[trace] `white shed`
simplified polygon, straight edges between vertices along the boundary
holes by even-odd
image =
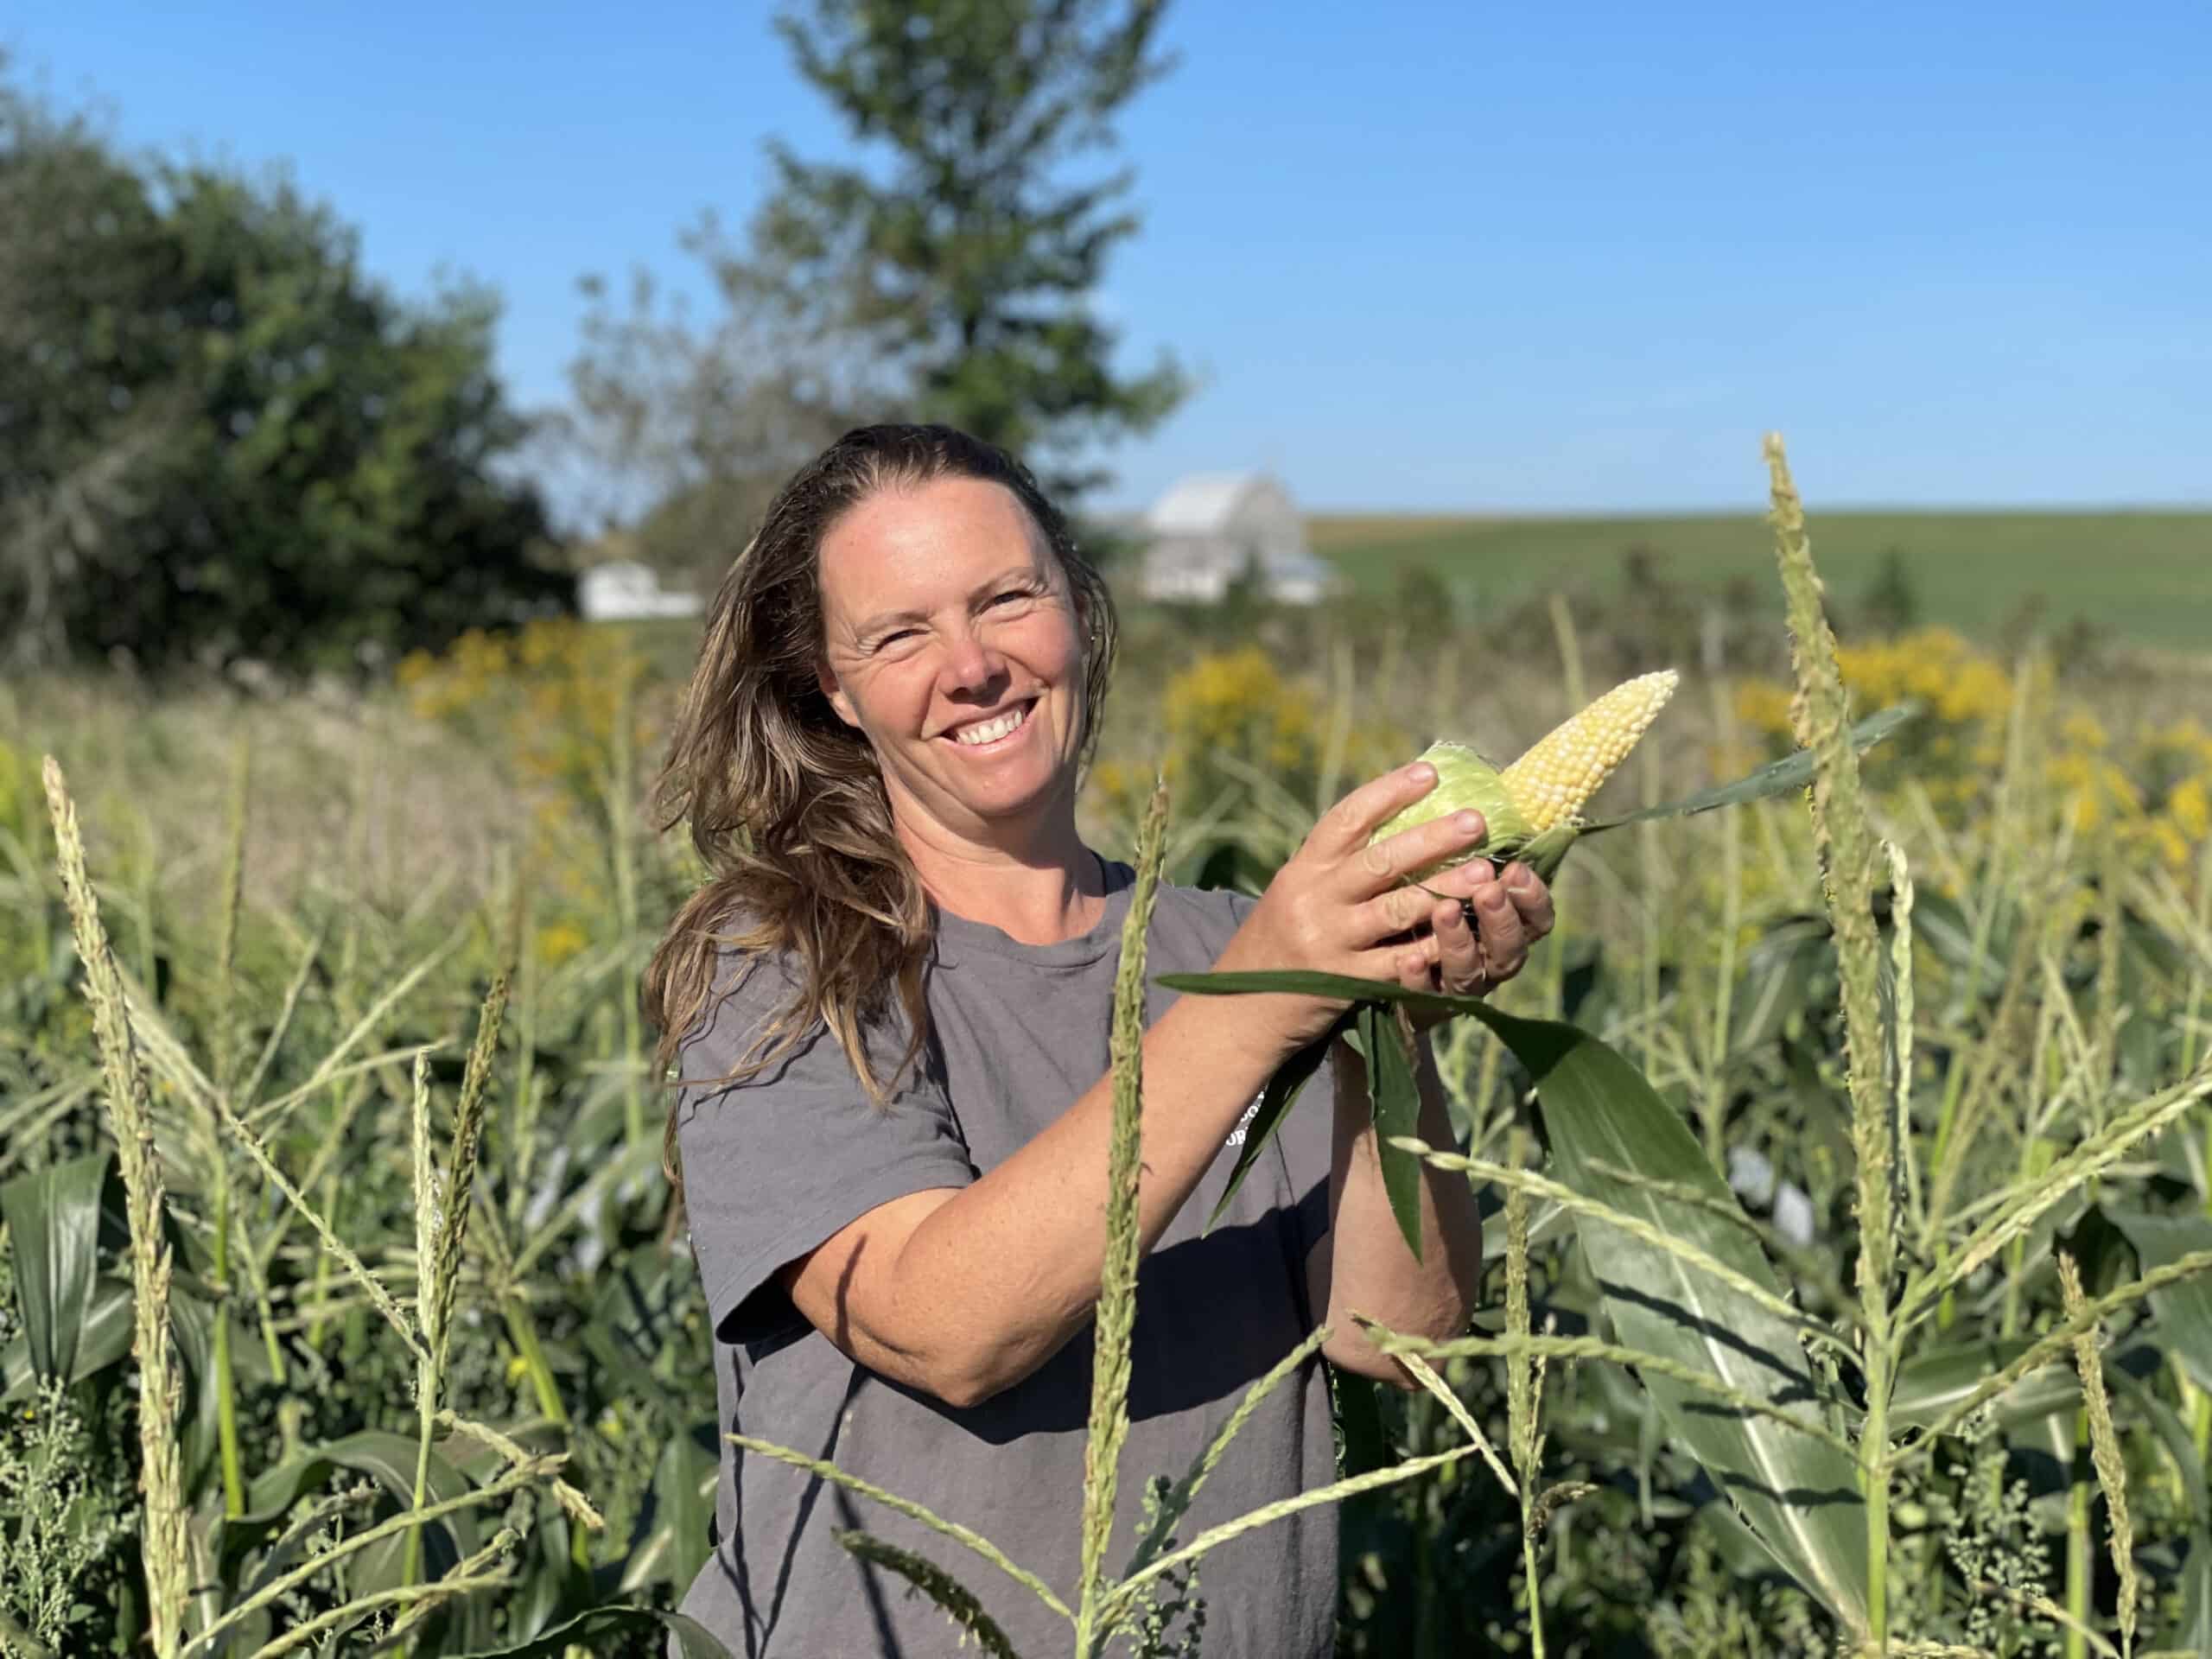
[[[1220,600],[1234,581],[1255,562],[1269,597],[1281,602],[1314,604],[1335,591],[1339,580],[1334,569],[1310,553],[1301,518],[1283,484],[1266,474],[1192,474],[1177,482],[1156,501],[1144,519],[1151,540],[1141,566],[1141,590],[1147,599],[1210,602]]]
[[[640,563],[617,561],[594,565],[582,572],[577,582],[579,608],[587,620],[613,620],[695,615],[702,609],[702,601],[695,594],[661,589],[655,571]]]

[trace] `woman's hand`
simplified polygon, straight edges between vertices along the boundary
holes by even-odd
[[[1464,867],[1475,887],[1465,904],[1440,899],[1429,906],[1424,930],[1400,950],[1397,978],[1405,988],[1458,995],[1481,995],[1516,976],[1525,964],[1529,948],[1552,931],[1555,916],[1546,883],[1529,866],[1516,862],[1497,874],[1489,860],[1473,860]],[[1447,1017],[1436,1013],[1415,1013],[1412,1017],[1416,1029],[1426,1029]]]
[[[1461,811],[1373,842],[1376,829],[1435,786],[1434,769],[1414,762],[1355,789],[1321,818],[1296,854],[1283,866],[1217,963],[1217,970],[1300,969],[1472,994],[1511,976],[1525,959],[1527,947],[1552,926],[1548,895],[1533,874],[1516,865],[1525,880],[1500,881],[1489,861],[1477,859],[1409,883],[1404,875],[1478,844],[1488,830],[1479,811]],[[1324,1034],[1347,1004],[1340,1000],[1284,995],[1249,1000],[1268,1005],[1287,1052]],[[1464,900],[1474,904],[1479,931],[1468,928],[1459,907]],[[1439,919],[1448,910],[1455,932],[1438,934]]]

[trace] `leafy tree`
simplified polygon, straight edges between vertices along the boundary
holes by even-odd
[[[630,526],[624,548],[667,574],[705,586],[726,567],[775,490],[794,468],[855,424],[893,416],[896,397],[873,365],[848,350],[833,332],[808,330],[728,270],[729,261],[715,254],[711,226],[685,237],[685,245],[713,263],[722,308],[715,321],[699,327],[680,305],[665,304],[649,275],[638,274],[620,308],[601,281],[588,278],[583,349],[569,370],[573,400],[557,437],[582,458],[582,486],[606,490],[596,513]]]
[[[423,306],[403,305],[359,271],[355,238],[324,206],[210,168],[127,162],[82,119],[61,119],[0,86],[0,658],[20,666],[75,657],[121,657],[150,668],[246,658],[290,667],[340,664],[441,641],[466,626],[569,601],[569,581],[545,566],[546,519],[534,491],[501,472],[526,435],[490,371],[494,304],[484,291],[457,287]]]
[[[1109,477],[1094,461],[1100,446],[1158,424],[1188,391],[1187,377],[1165,356],[1147,372],[1123,376],[1112,365],[1116,337],[1090,305],[1110,253],[1138,228],[1124,202],[1132,173],[1070,178],[1071,163],[1112,144],[1114,114],[1168,66],[1151,50],[1162,0],[813,0],[776,20],[804,77],[826,96],[867,149],[867,165],[807,161],[772,143],[775,186],[734,248],[710,219],[685,244],[709,264],[723,315],[702,331],[640,283],[618,314],[602,288],[575,375],[583,433],[601,460],[643,480],[665,506],[644,529],[646,556],[680,568],[726,563],[741,523],[791,467],[857,420],[889,417],[942,420],[1015,450],[1070,504]]]

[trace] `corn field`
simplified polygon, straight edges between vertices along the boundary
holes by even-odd
[[[1315,1503],[1344,1505],[1343,1656],[2199,1655],[2212,1643],[2212,769],[2204,677],[2069,678],[2037,657],[1833,638],[1796,487],[1770,444],[1777,571],[1764,661],[1698,669],[1610,789],[1624,814],[1796,753],[1808,788],[1594,837],[1556,876],[1560,925],[1518,980],[1435,1031],[1459,1144],[1395,1149],[1465,1174],[1484,1197],[1487,1294],[1470,1332],[1448,1343],[1376,1334],[1421,1385],[1408,1394],[1338,1377],[1338,1484],[1194,1537],[1179,1527],[1196,1487],[1236,1451],[1236,1412],[1192,1469],[1119,1468],[1134,1294],[1139,994],[1153,882],[1262,887],[1328,801],[1437,736],[1513,752],[1631,658],[1557,595],[1533,629],[1436,636],[1433,619],[1270,619],[1274,650],[1208,650],[1172,620],[1136,616],[1085,808],[1092,839],[1140,865],[1116,1004],[1116,1123],[1096,1370],[1081,1582],[1045,1584],[1001,1541],[771,1446],[942,1535],[927,1560],[853,1531],[843,1544],[945,1611],[946,1644],[1010,1652],[973,1589],[1014,1583],[1066,1617],[1069,1654],[1205,1655],[1204,1556],[1227,1535]],[[716,1429],[705,1304],[659,1168],[663,1100],[636,995],[646,954],[695,873],[639,814],[682,642],[559,626],[410,662],[380,698],[149,709],[91,685],[0,688],[0,1652],[24,1655],[721,1653],[671,1611],[709,1553]],[[1377,1076],[1389,1070],[1397,990],[1361,986]],[[1142,1483],[1151,1522],[1138,1538],[1110,1535],[1115,1482]],[[1913,717],[1862,750],[1853,722],[1898,702]]]

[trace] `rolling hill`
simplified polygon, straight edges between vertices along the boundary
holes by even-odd
[[[1845,602],[1856,601],[1878,577],[1891,549],[1900,555],[1924,619],[1986,638],[2033,594],[2042,598],[2046,622],[2059,626],[2077,616],[2133,643],[2190,651],[2212,650],[2212,511],[1815,512],[1811,522],[1815,555],[1830,591]],[[1618,582],[1628,549],[1648,549],[1668,580],[1716,587],[1738,575],[1770,585],[1776,580],[1766,527],[1758,517],[1502,518],[1318,514],[1306,518],[1311,544],[1366,590],[1390,588],[1408,565],[1427,565],[1484,606],[1509,601],[1542,588],[1604,591]]]

